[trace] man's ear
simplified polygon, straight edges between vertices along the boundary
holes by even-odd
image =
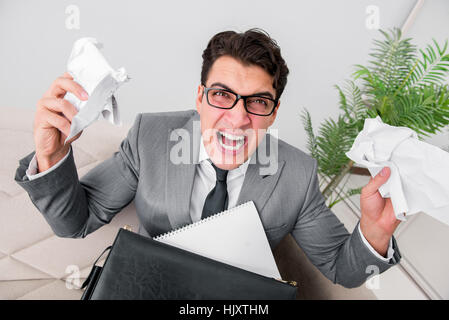
[[[198,87],[197,95],[196,100],[196,107],[199,114],[201,113],[200,111],[202,103],[203,96],[204,90],[203,91],[203,86],[200,84]]]

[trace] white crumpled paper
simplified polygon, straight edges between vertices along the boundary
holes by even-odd
[[[391,169],[391,175],[388,181],[380,187],[379,191],[383,198],[390,197],[397,219],[405,220],[405,215],[410,215],[421,211],[444,223],[449,225],[449,153],[437,147],[419,140],[415,131],[406,127],[397,127],[384,124],[380,117],[365,120],[364,127],[355,140],[351,150],[345,154],[357,164],[367,167],[373,177],[386,165]]]
[[[81,85],[90,97],[85,101],[79,100],[76,96],[69,92],[67,92],[64,98],[73,104],[79,111],[76,116],[72,119],[70,133],[65,142],[71,139],[97,119],[101,115],[112,124],[121,125],[121,122],[118,107],[114,95],[115,91],[125,82],[129,80],[124,68],[120,68],[116,70],[112,69],[99,50],[102,46],[95,38],[81,38],[74,43],[72,51],[67,64],[67,70],[77,83]]]

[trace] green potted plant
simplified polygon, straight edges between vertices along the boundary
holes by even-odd
[[[351,147],[357,135],[363,128],[365,119],[380,116],[383,122],[395,126],[405,126],[415,130],[420,138],[436,133],[449,124],[449,88],[445,82],[449,72],[448,40],[441,46],[435,41],[419,51],[411,42],[410,38],[403,39],[400,29],[394,29],[387,32],[380,30],[385,39],[374,41],[374,47],[370,54],[371,59],[367,66],[357,65],[351,79],[346,81],[343,87],[335,86],[339,94],[339,107],[342,112],[337,119],[328,118],[321,123],[317,133],[313,129],[310,113],[304,108],[301,117],[308,138],[307,147],[310,154],[318,161],[318,173],[321,177],[322,189],[327,205],[331,207],[343,199],[361,192],[361,187],[346,191],[342,191],[354,166],[353,162],[344,155]],[[339,194],[334,192],[339,185],[341,186]]]

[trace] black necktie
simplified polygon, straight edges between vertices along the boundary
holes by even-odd
[[[214,214],[225,210],[227,206],[228,199],[227,188],[227,183],[226,183],[228,171],[217,168],[212,162],[212,165],[216,172],[216,184],[214,188],[210,192],[207,196],[204,205],[202,213],[202,219],[203,219]]]

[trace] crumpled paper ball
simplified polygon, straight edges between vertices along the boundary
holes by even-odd
[[[379,173],[385,165],[391,169],[391,175],[387,182],[378,189],[383,198],[391,198],[392,203],[396,217],[400,220],[405,220],[405,215],[411,215],[419,212],[423,212],[444,223],[449,225],[449,153],[435,146],[419,140],[415,131],[406,127],[396,127],[383,123],[380,117],[365,119],[364,128],[357,136],[350,151],[345,154],[357,164],[366,167],[373,177]]]

